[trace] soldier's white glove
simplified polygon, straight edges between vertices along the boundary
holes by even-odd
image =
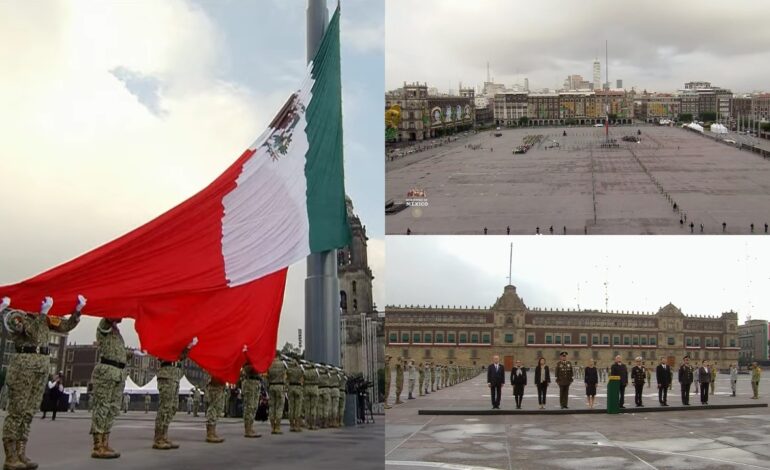
[[[248,351],[248,349],[247,345],[244,345],[243,348],[243,350],[242,350],[244,353]]]
[[[49,312],[53,305],[53,301],[52,297],[48,296],[46,297],[45,297],[41,304],[40,313],[41,315],[45,315]]]
[[[198,337],[196,336],[197,337],[193,337],[189,344],[187,346],[188,351],[190,349],[198,344]]]
[[[11,301],[9,297],[6,296],[5,298],[4,296],[0,302],[0,311],[2,311],[10,306]]]
[[[78,295],[77,300],[78,298],[77,303],[75,309],[76,312],[80,313],[85,306],[87,301],[87,299],[82,295]]]
[[[147,355],[146,351],[137,349],[138,350],[134,350],[133,353],[135,356],[142,357]]]

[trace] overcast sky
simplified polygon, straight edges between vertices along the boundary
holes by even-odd
[[[508,277],[510,243],[513,243],[512,277],[518,293],[529,308],[562,308],[605,309],[605,292],[609,309],[655,312],[670,302],[677,306],[687,315],[718,315],[731,309],[738,312],[740,324],[750,315],[756,319],[770,319],[770,250],[765,236],[592,236],[588,237],[562,236],[389,236],[387,242],[387,305],[422,305],[491,306],[502,293]]]
[[[459,80],[466,86],[482,84],[486,77],[486,61],[490,62],[494,81],[510,85],[529,77],[530,89],[559,88],[568,74],[579,74],[592,82],[592,63],[598,55],[602,64],[602,83],[605,78],[604,50],[606,38],[609,42],[610,80],[614,88],[616,79],[622,79],[625,88],[671,91],[681,88],[686,81],[703,80],[737,91],[767,90],[770,72],[770,9],[765,0],[700,0],[627,2],[614,0],[592,0],[577,2],[542,0],[535,2],[504,0],[388,0],[386,12],[386,83],[388,91],[410,81],[425,82],[440,89],[457,89]]]
[[[209,184],[259,136],[291,92],[297,89],[305,72],[305,0],[264,0],[257,2],[198,0],[170,0],[162,2],[22,2],[0,2],[0,223],[0,285],[20,281],[111,240],[163,213]],[[370,236],[369,260],[376,277],[384,270],[383,177],[381,113],[371,120],[372,110],[383,109],[383,9],[382,0],[343,0],[341,25],[346,188]],[[305,261],[290,268],[278,343],[296,342],[297,328],[304,328],[304,293]],[[88,319],[70,335],[71,342],[93,342],[96,320]],[[374,301],[384,305],[384,285],[376,279]],[[122,327],[130,344],[138,343],[132,327],[128,323]],[[328,0],[332,14],[337,1]]]

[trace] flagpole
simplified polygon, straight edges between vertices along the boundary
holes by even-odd
[[[312,253],[307,257],[307,275],[305,283],[305,324],[306,340],[305,358],[314,361],[339,366],[341,358],[340,351],[340,318],[339,283],[337,275],[337,250]],[[325,0],[308,0],[306,13],[307,51],[307,63],[311,62],[322,39],[328,22],[328,11]]]

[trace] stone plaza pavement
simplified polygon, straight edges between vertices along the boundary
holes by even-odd
[[[224,418],[217,426],[217,433],[226,440],[222,444],[205,443],[205,419],[202,414],[198,419],[183,413],[178,414],[170,430],[169,437],[181,447],[176,450],[161,451],[152,449],[155,413],[131,412],[120,416],[116,422],[110,440],[111,447],[122,454],[120,458],[112,460],[99,460],[90,458],[92,440],[89,434],[90,416],[88,411],[80,410],[74,413],[59,413],[56,421],[40,420],[40,412],[34,417],[27,455],[40,465],[40,469],[75,470],[177,469],[181,470],[216,469],[255,469],[286,470],[302,468],[333,470],[352,468],[367,470],[383,470],[384,419],[380,416],[376,424],[298,433],[288,433],[288,421],[283,422],[284,435],[270,435],[268,423],[257,423],[256,429],[263,437],[255,439],[243,438],[243,420]]]
[[[622,143],[619,149],[601,149],[596,146],[603,138],[604,128],[568,127],[504,129],[500,138],[485,131],[433,149],[409,155],[386,163],[386,199],[401,202],[412,187],[425,191],[428,207],[411,207],[386,217],[386,233],[405,234],[408,228],[412,234],[482,234],[485,226],[490,234],[505,234],[509,225],[512,234],[535,234],[537,226],[544,235],[552,225],[555,234],[606,234],[690,234],[689,222],[694,222],[694,233],[700,234],[700,224],[704,225],[704,234],[721,234],[724,221],[727,234],[750,234],[750,223],[755,225],[755,234],[764,234],[764,223],[770,223],[770,160],[679,128],[660,127],[641,124],[611,128],[610,135],[616,139],[642,131],[640,143]],[[512,150],[527,134],[542,134],[544,139],[525,154],[512,155]],[[547,149],[553,142],[558,142],[561,147]],[[674,201],[682,212],[673,212]],[[683,225],[679,223],[686,213],[687,219]],[[467,145],[480,146],[476,151]]]
[[[633,413],[634,401],[633,386],[626,389],[627,414],[557,414],[450,416],[418,415],[418,409],[491,409],[490,398],[485,376],[481,375],[469,381],[393,407],[386,414],[385,450],[387,470],[411,470],[433,468],[464,470],[509,469],[739,469],[770,468],[770,412],[765,408],[715,410],[701,406],[698,396],[693,393],[690,400],[692,406],[685,411]],[[729,377],[720,374],[715,395],[710,397],[710,404],[767,403],[767,394],[760,384],[760,400],[752,400],[748,374],[739,376],[737,397],[729,397]],[[570,409],[586,409],[583,384],[578,379],[570,389]],[[654,381],[644,392],[645,409],[658,407],[657,388]],[[523,402],[523,409],[537,409],[536,388],[527,385]],[[501,409],[508,410],[515,408],[510,384],[503,387]],[[548,390],[547,409],[559,409],[558,388],[552,384]],[[606,407],[606,384],[599,384],[596,408]],[[676,382],[667,399],[670,405],[681,405],[678,386]]]

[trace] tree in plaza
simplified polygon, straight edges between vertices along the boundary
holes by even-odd
[[[527,126],[529,123],[529,118],[525,116],[523,116],[519,118],[518,123],[519,126]]]
[[[714,112],[701,112],[699,115],[700,120],[706,122],[710,121],[711,122],[716,121],[716,113]]]
[[[692,122],[693,120],[693,115],[690,113],[680,113],[679,116],[678,120],[684,122]]]

